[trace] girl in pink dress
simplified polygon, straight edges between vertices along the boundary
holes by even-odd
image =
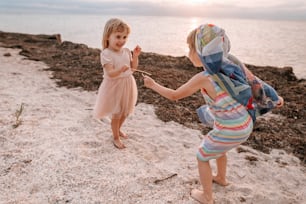
[[[137,99],[137,88],[133,72],[138,68],[138,57],[142,49],[138,46],[136,46],[133,51],[133,56],[129,49],[124,47],[130,32],[129,26],[121,20],[115,18],[107,21],[104,28],[102,41],[101,62],[104,74],[103,76],[103,80],[99,88],[96,103],[94,109],[94,118],[100,119],[111,115],[111,127],[114,139],[114,146],[120,149],[126,148],[120,139],[120,137],[127,138],[127,136],[120,130],[122,125],[129,114],[133,113]]]

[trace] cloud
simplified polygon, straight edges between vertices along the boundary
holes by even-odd
[[[25,0],[8,0],[0,2],[0,13],[68,13],[110,15],[136,15],[169,16],[191,16],[210,17],[245,18],[253,18],[306,20],[306,7],[304,1],[297,0],[289,2],[285,0],[273,1],[272,0],[265,4],[266,0],[256,1],[257,5],[240,0],[228,0],[221,4],[220,1],[207,1],[207,3],[191,3],[187,1],[142,1],[136,0],[132,1],[122,0],[120,1],[86,0]]]
[[[0,11],[7,13],[21,12],[50,13],[77,13],[100,14],[124,14],[129,15],[133,14],[140,15],[146,15],[157,14],[165,15],[167,11],[162,7],[152,2],[143,2],[121,1],[115,1],[117,2],[109,1],[86,1],[78,0],[80,1],[64,0],[30,0],[26,1],[18,0],[9,0],[0,2]]]

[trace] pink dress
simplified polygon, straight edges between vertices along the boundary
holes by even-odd
[[[118,76],[112,78],[108,76],[106,71],[104,70],[103,80],[99,88],[97,98],[93,112],[94,118],[100,119],[107,116],[119,117],[120,116],[127,116],[133,112],[137,101],[137,96],[138,94],[136,82],[132,72],[131,67],[130,69],[122,73]],[[125,65],[130,67],[131,61],[131,53],[128,48],[124,48],[119,52],[115,52],[107,48],[101,52],[101,63],[103,67],[106,64],[112,64],[115,70],[119,69]]]

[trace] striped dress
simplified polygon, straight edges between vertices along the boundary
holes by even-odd
[[[215,120],[213,128],[204,138],[198,150],[197,154],[197,158],[202,161],[208,161],[211,159],[215,159],[221,156],[228,151],[238,146],[243,142],[247,140],[251,133],[253,128],[253,122],[251,117],[245,107],[239,103],[235,100],[218,86],[218,84],[211,79],[215,89],[217,96],[215,100],[211,99],[207,94],[205,89],[201,90],[203,96],[206,102],[209,106],[212,113],[215,117]],[[208,72],[204,70],[203,75],[209,76]]]

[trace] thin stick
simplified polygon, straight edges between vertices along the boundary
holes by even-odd
[[[145,71],[140,70],[136,69],[138,70],[133,70],[135,71],[146,74],[147,75],[151,76],[152,74]]]
[[[176,174],[178,173],[175,173],[167,177],[162,179],[158,179],[153,182],[156,184],[157,184],[163,181],[171,178],[178,175]]]

